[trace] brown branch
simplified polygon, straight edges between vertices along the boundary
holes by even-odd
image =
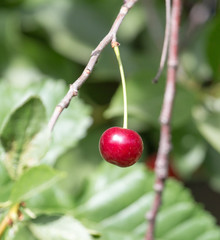
[[[163,104],[160,118],[161,126],[161,132],[158,152],[156,162],[156,178],[154,187],[155,193],[155,198],[151,209],[147,216],[149,223],[147,232],[146,236],[146,240],[154,240],[155,225],[158,211],[162,202],[162,196],[167,176],[168,166],[168,161],[169,155],[171,148],[171,130],[170,125],[175,94],[176,84],[176,78],[178,62],[178,54],[179,30],[181,10],[181,0],[173,0],[172,8],[171,25],[171,29],[169,51],[168,62],[167,79],[165,92]]]
[[[60,115],[64,109],[68,107],[73,97],[77,96],[78,92],[78,91],[83,84],[87,79],[92,71],[101,53],[106,46],[111,42],[116,42],[116,36],[118,29],[127,13],[128,13],[129,9],[133,7],[133,5],[139,0],[124,0],[124,3],[121,8],[109,32],[108,33],[98,45],[92,53],[89,60],[87,65],[83,71],[80,77],[72,84],[70,86],[69,90],[66,95],[56,107],[49,122],[48,126],[50,131],[52,131]]]
[[[166,60],[167,56],[168,49],[170,36],[170,29],[171,11],[171,0],[165,0],[166,10],[166,22],[165,33],[163,46],[162,51],[160,63],[158,71],[154,79],[153,80],[154,83],[157,83],[159,78],[160,77],[165,65]]]

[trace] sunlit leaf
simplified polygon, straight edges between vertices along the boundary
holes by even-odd
[[[84,137],[88,128],[91,124],[92,120],[90,116],[91,112],[91,108],[82,102],[82,100],[78,98],[74,98],[67,110],[64,110],[56,125],[52,135],[53,140],[49,149],[46,148],[48,144],[46,142],[50,136],[46,129],[43,130],[33,138],[31,147],[35,146],[34,151],[37,151],[40,156],[44,155],[47,150],[50,150],[44,158],[46,162],[54,163],[58,157],[64,153],[69,148],[76,146],[79,140]],[[2,113],[0,117],[0,125],[10,114],[13,109],[17,107],[17,103],[21,105],[33,96],[38,96],[43,103],[46,109],[46,113],[45,120],[49,121],[50,118],[56,106],[66,94],[68,90],[67,85],[64,81],[57,81],[50,79],[40,79],[37,82],[29,80],[30,81],[19,85],[17,85],[16,79],[10,81],[10,83],[5,81],[0,82],[0,91],[2,98],[2,105],[3,103]],[[22,133],[22,129],[15,128]],[[40,115],[40,112],[35,113]]]
[[[50,187],[61,178],[63,177],[63,174],[45,165],[39,165],[41,166],[34,167],[30,169],[23,173],[19,179],[17,180],[12,189],[10,199],[13,202],[25,201],[25,200],[29,199],[35,195],[40,193],[42,191]]]
[[[154,197],[153,188],[153,184],[154,178],[153,174],[148,172],[140,163],[134,166],[126,169],[122,169],[108,164],[103,164],[99,170],[94,175],[94,177],[90,179],[88,188],[85,192],[81,202],[76,211],[78,217],[84,221],[86,219],[92,222],[98,223],[98,228],[101,234],[101,239],[105,240],[122,239],[135,239],[139,240],[143,239],[147,228],[147,221],[145,217],[150,208]],[[165,191],[163,195],[163,203],[157,219],[156,236],[157,240],[185,239],[194,240],[206,234],[213,232],[220,233],[220,231],[215,224],[215,219],[200,206],[196,204],[188,190],[179,183],[174,180],[168,180]]]
[[[20,225],[19,224],[18,229],[15,230],[15,234],[10,234],[10,229],[6,236],[6,239],[9,240],[22,240],[26,239],[31,240],[37,240],[36,236],[35,238],[34,236],[30,230],[25,226]]]
[[[45,113],[45,109],[42,103],[39,98],[33,97],[25,102],[20,106],[12,113],[7,121],[4,126],[2,130],[0,139],[5,152],[5,158],[4,162],[10,174],[13,178],[17,178],[22,172],[26,168],[38,163],[39,158],[33,155],[37,152],[33,150],[34,146],[33,142],[37,135],[40,131],[45,123],[46,116]],[[47,136],[45,132],[44,139],[47,140]],[[38,149],[38,152],[43,150],[42,149]],[[29,148],[32,148],[32,152]]]
[[[60,187],[59,188],[59,183],[55,183],[54,185],[39,193],[35,195],[27,201],[27,206],[36,214],[50,214],[65,213],[69,211],[73,206],[74,199],[72,199],[72,196],[70,196],[69,192],[65,191]]]
[[[40,240],[90,240],[92,239],[89,234],[87,229],[78,221],[72,217],[70,216],[53,216],[49,217],[43,216],[38,218],[30,224],[30,229],[34,236],[35,236]]]

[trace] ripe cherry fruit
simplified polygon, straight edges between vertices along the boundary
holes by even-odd
[[[127,167],[132,165],[138,161],[143,151],[143,143],[141,138],[139,134],[136,132],[132,130],[125,128],[117,127],[113,127],[108,129],[102,134],[99,144],[99,149],[102,156],[107,162],[114,164],[121,167]]]
[[[102,156],[107,162],[117,165],[121,167],[127,167],[132,165],[138,161],[141,156],[143,149],[143,143],[141,138],[138,133],[134,131],[127,128],[127,103],[126,86],[124,72],[121,60],[117,42],[113,42],[112,46],[114,49],[118,62],[121,76],[123,93],[124,107],[124,115],[123,128],[119,127],[113,127],[106,130],[102,135],[99,142],[99,149]]]
[[[148,157],[146,161],[146,165],[148,168],[148,169],[153,171],[155,170],[155,166],[157,155],[155,152],[154,154],[152,154]],[[174,167],[172,163],[172,159],[169,160],[168,169],[168,177],[172,177],[178,180],[182,180],[181,179]]]

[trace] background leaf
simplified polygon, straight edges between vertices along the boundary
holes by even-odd
[[[8,176],[8,172],[7,170],[3,164],[1,160],[0,162],[0,186],[1,190],[0,199],[0,203],[2,202],[6,202],[8,199],[10,195],[11,190],[13,186],[13,182],[12,184],[11,179],[9,175]]]
[[[220,100],[220,99],[212,99],[212,101],[211,105],[210,107],[208,104],[208,100],[207,98],[206,104],[202,106],[202,105],[195,108],[193,112],[194,113],[194,117],[196,121],[196,124],[199,130],[204,137],[216,150],[220,152],[220,146],[218,140],[220,137],[220,109],[214,109],[211,106],[215,106],[217,106],[217,104]]]
[[[152,187],[154,176],[150,173],[140,164],[127,169],[121,169],[108,164],[103,164],[98,171],[90,181],[87,189],[82,197],[81,203],[77,208],[77,216],[84,221],[86,219],[97,224],[102,236],[101,239],[123,239],[143,239],[146,231],[146,223],[145,214],[150,208],[154,195]],[[209,232],[216,231],[220,234],[220,230],[216,225],[214,218],[200,206],[195,203],[189,191],[178,182],[170,179],[168,180],[164,195],[164,201],[158,216],[156,234],[156,239],[170,240],[173,239],[183,239],[194,240]],[[217,240],[219,238],[213,238]]]
[[[57,123],[52,136],[52,142],[49,147],[49,134],[46,129],[42,129],[37,136],[33,137],[33,141],[31,145],[35,148],[32,150],[39,153],[31,155],[37,157],[37,154],[41,159],[47,150],[47,155],[44,156],[44,161],[51,164],[55,163],[58,158],[69,148],[71,148],[77,145],[78,141],[84,137],[88,128],[91,124],[92,120],[90,116],[91,112],[91,108],[78,98],[74,98],[67,111],[63,111],[62,115]],[[0,82],[0,93],[2,93],[3,101],[3,111],[0,117],[0,124],[7,119],[18,103],[21,105],[34,96],[38,96],[43,103],[46,109],[46,113],[44,112],[44,123],[49,120],[56,106],[65,95],[68,90],[67,86],[64,81],[57,81],[50,79],[42,79],[41,76],[37,82],[30,80],[22,85],[17,86],[12,80],[9,82],[4,81]],[[66,128],[62,128],[65,124]],[[35,131],[37,131],[36,127]],[[18,131],[22,131],[22,129]]]
[[[138,125],[143,126],[145,123],[146,127],[150,125],[159,127],[159,117],[161,109],[161,105],[163,97],[164,89],[164,82],[163,78],[157,85],[153,84],[151,80],[154,76],[146,72],[142,72],[127,80],[128,109],[129,116],[132,120],[135,119],[136,124],[130,128],[138,129]],[[173,118],[172,122],[173,128],[178,127],[184,124],[190,119],[191,115],[191,107],[194,101],[194,97],[185,89],[178,85],[177,91],[178,93],[176,97],[175,104],[173,112]],[[111,102],[110,106],[105,113],[105,116],[109,118],[116,117],[122,117],[123,111],[122,91],[121,87],[119,87]]]
[[[32,232],[37,238],[37,239],[41,240],[91,240],[91,238],[88,232],[84,226],[78,221],[72,217],[70,216],[53,216],[49,217],[42,216],[32,222],[29,227]]]
[[[8,237],[4,240],[21,240],[25,239],[32,240],[37,240],[37,238],[33,236],[32,232],[26,227],[22,226],[19,226],[18,231],[17,229],[16,234],[10,234],[12,235],[11,237],[9,233],[7,236]]]
[[[61,173],[49,167],[50,166],[40,165],[42,166],[33,167],[22,174],[20,177],[16,182],[13,187],[11,192],[10,199],[11,201],[16,203],[17,202],[24,201],[30,198],[44,190],[50,187],[64,175]]]
[[[23,173],[24,168],[29,167],[34,164],[36,164],[36,160],[40,159],[33,159],[28,153],[28,158],[24,157],[25,154],[31,146],[33,140],[41,129],[45,123],[46,116],[44,107],[42,103],[39,98],[33,97],[25,102],[13,112],[4,126],[1,133],[1,142],[5,152],[6,158],[4,162],[10,174],[13,178],[16,178]],[[48,138],[44,135],[45,139]]]
[[[48,152],[44,141],[46,136],[44,128],[35,135],[22,157],[39,163],[37,159],[67,173],[67,177],[27,200],[27,206],[37,214],[71,214],[79,217],[83,224],[102,233],[102,239],[142,240],[146,230],[146,220],[144,216],[151,203],[153,195],[152,186],[154,178],[150,172],[145,179],[144,168],[139,172],[139,165],[122,172],[112,168],[96,171],[97,166],[102,160],[99,154],[97,145],[102,132],[111,126],[121,125],[123,112],[118,65],[112,50],[109,45],[102,53],[90,77],[80,90],[79,97],[73,99],[69,108],[63,112],[54,129],[52,142]],[[46,110],[46,120],[48,121],[54,109],[68,90],[68,85],[78,78],[90,56],[91,52],[109,30],[123,1],[113,0],[109,1],[97,0],[0,0],[0,44],[1,48],[0,63],[0,91],[1,101],[0,130],[16,108],[26,102],[30,97],[37,96],[42,102]],[[172,125],[172,140],[173,148],[170,159],[176,175],[192,190],[196,200],[205,204],[205,208],[220,219],[218,208],[219,196],[215,191],[220,190],[218,139],[216,135],[218,131],[219,93],[219,11],[217,1],[183,1],[180,37],[177,98],[175,103],[174,118]],[[138,1],[125,18],[117,34],[129,89],[129,127],[139,131],[144,141],[145,147],[141,161],[145,161],[156,154],[159,140],[159,116],[164,92],[165,72],[156,86],[150,83],[157,71],[162,47],[165,19],[165,3],[159,1]],[[158,219],[157,239],[177,237],[198,240],[219,240],[219,229],[215,228],[211,217],[207,217],[199,204],[192,200],[191,194],[180,185],[169,181],[161,214]],[[2,164],[4,160],[4,149],[0,145],[0,201],[4,203],[8,200],[15,181],[9,177],[6,169]],[[16,224],[2,238],[37,239],[27,226],[32,221],[26,216],[23,222]],[[194,113],[200,108],[205,111],[205,119]],[[5,208],[0,210],[0,219],[9,209]],[[125,183],[132,185],[130,191],[126,188]],[[114,198],[109,197],[105,189],[109,190]],[[44,215],[40,221],[48,217]],[[135,182],[139,187],[135,189]],[[145,191],[141,192],[141,185]],[[89,177],[93,173],[93,178]]]
[[[217,43],[220,39],[220,35],[218,30],[220,25],[220,16],[219,14],[215,17],[215,21],[212,22],[210,27],[211,29],[208,36],[207,37],[207,53],[208,59],[215,75],[217,80],[220,80],[220,69],[219,71],[220,65],[220,48],[218,44]]]
[[[197,170],[204,162],[206,157],[207,149],[206,145],[198,130],[197,130],[195,122],[192,119],[190,122],[183,127],[179,128],[174,131],[172,136],[173,150],[171,160],[175,167],[175,169],[179,175],[185,179],[189,179]],[[175,161],[172,160],[174,159]]]
[[[63,190],[63,188],[61,188],[59,183],[62,179],[61,177],[58,182],[53,183],[53,185],[41,192],[39,192],[35,195],[28,199],[26,203],[28,208],[30,208],[34,213],[38,215],[41,214],[50,214],[48,215],[55,214],[68,213],[70,209],[74,207],[74,198],[68,192]]]

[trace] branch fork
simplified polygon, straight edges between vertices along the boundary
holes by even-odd
[[[137,1],[138,0],[125,0],[123,5],[122,5],[118,15],[117,16],[109,32],[92,52],[90,56],[90,58],[87,65],[83,71],[80,77],[72,84],[70,86],[69,90],[66,95],[57,106],[54,111],[48,125],[49,130],[52,132],[55,125],[59,117],[64,109],[68,107],[73,97],[75,97],[78,95],[78,91],[87,79],[93,70],[94,67],[101,53],[106,46],[111,42],[112,47],[116,46],[117,45],[118,47],[119,43],[116,40],[116,35],[121,24],[124,18],[127,14],[128,12],[133,6]]]
[[[156,162],[156,178],[154,186],[155,194],[155,198],[153,202],[152,208],[147,215],[147,218],[149,222],[148,229],[146,236],[146,240],[154,240],[156,217],[162,202],[162,196],[167,176],[168,160],[169,153],[171,149],[171,133],[170,124],[172,112],[175,93],[176,75],[178,63],[178,38],[181,6],[182,0],[172,0],[172,16],[170,13],[170,4],[171,0],[165,0],[166,6],[166,24],[165,35],[161,60],[158,72],[153,82],[157,82],[165,65],[168,47],[169,49],[168,60],[167,81],[164,98],[160,119],[161,127],[161,131],[159,147]],[[110,43],[113,48],[120,45],[116,40],[116,35],[121,24],[128,12],[138,0],[124,0],[124,4],[122,5],[118,14],[109,32],[92,52],[89,60],[80,77],[72,84],[70,86],[69,90],[66,95],[57,106],[54,111],[48,125],[49,130],[52,132],[57,121],[63,110],[68,107],[73,97],[76,97],[80,88],[85,82],[90,75],[103,49]]]

